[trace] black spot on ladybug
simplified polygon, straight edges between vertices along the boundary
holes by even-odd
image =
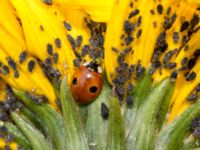
[[[76,77],[75,77],[72,82],[74,86],[75,84],[76,86],[77,82],[78,82]]]
[[[91,88],[90,86],[90,92],[92,93],[96,93],[96,92],[98,88],[96,86],[92,86]]]

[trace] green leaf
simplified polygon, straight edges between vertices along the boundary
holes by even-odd
[[[178,117],[171,123],[169,124],[160,131],[160,134],[159,134],[155,144],[155,149],[158,150],[166,150],[177,149],[181,149],[181,147],[183,144],[184,137],[186,136],[190,129],[190,125],[193,118],[197,116],[200,112],[200,102],[198,102],[191,106]]]
[[[110,100],[110,114],[109,118],[108,135],[107,150],[126,150],[125,137],[124,120],[121,113],[120,106],[121,108],[119,101],[116,97],[112,97]]]
[[[78,107],[73,98],[71,94],[69,86],[67,84],[66,78],[64,78],[61,84],[61,92],[60,94],[61,98],[61,102],[64,119],[64,125],[65,133],[66,137],[67,149],[72,150],[80,150],[78,149],[85,150],[89,150],[88,145],[81,121],[81,118],[79,112]]]
[[[29,121],[28,121],[22,117],[18,114],[14,112],[11,112],[11,116],[14,121],[20,129],[26,136],[29,140],[31,144],[33,150],[51,150],[51,149],[46,141],[44,137],[40,132],[40,131],[30,124]]]
[[[20,100],[24,103],[27,108],[34,112],[37,116],[42,122],[41,124],[45,127],[45,131],[46,135],[50,138],[54,145],[56,150],[65,150],[66,148],[66,142],[64,132],[64,127],[63,129],[64,124],[62,116],[47,104],[39,104],[41,105],[36,104],[27,96],[26,92],[22,91],[19,91],[15,89],[13,89],[13,93],[14,92],[16,96],[18,96]]]
[[[135,119],[135,121],[132,125],[132,129],[127,139],[127,149],[132,149],[134,146],[134,149],[138,150],[145,149],[153,149],[154,144],[154,140],[156,124],[156,116],[159,110],[160,106],[165,98],[166,94],[169,90],[171,82],[170,79],[167,78],[162,81],[157,85],[156,85],[146,98],[144,102],[140,107],[137,113],[137,115]]]
[[[107,107],[109,103],[109,96],[111,93],[111,89],[106,79],[104,81],[104,85],[101,93],[97,99],[95,101],[88,105],[88,115],[86,125],[86,130],[87,134],[91,149],[96,150],[100,150],[105,149],[107,141],[108,122],[108,121],[102,118],[101,113],[101,107],[102,103],[106,104]]]

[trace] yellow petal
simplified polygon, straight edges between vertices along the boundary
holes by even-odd
[[[186,78],[182,76],[185,76],[181,74],[176,83],[176,86],[175,91],[173,95],[172,101],[173,105],[171,112],[169,116],[169,121],[173,120],[176,117],[192,104],[192,103],[187,101],[187,98],[190,94],[200,82],[199,73],[200,75],[200,63],[199,59],[198,59],[195,66],[194,67],[190,72],[195,72],[197,76],[196,77],[195,79],[189,82],[184,79]],[[177,61],[179,60],[180,62],[180,57],[183,56],[190,58],[191,58],[193,53],[198,49],[200,49],[200,45],[199,41],[200,35],[200,30],[195,34],[194,34],[190,41],[188,43],[189,48],[188,52],[186,51],[181,51],[179,55],[181,56],[179,57],[178,55],[177,60]],[[186,54],[183,54],[184,53]]]
[[[84,45],[88,45],[89,44],[89,40],[91,36],[90,31],[86,26],[85,19],[86,18],[88,18],[88,14],[82,10],[80,9],[74,9],[68,6],[64,5],[58,5],[60,11],[61,11],[65,18],[66,22],[70,24],[72,29],[70,30],[72,31],[68,31],[71,36],[75,39],[79,36],[81,36],[83,37],[81,46],[77,48],[77,50],[80,54],[81,53],[81,49]],[[84,55],[84,60],[88,62],[92,61],[91,60],[91,59],[87,54],[85,57]]]
[[[8,145],[11,150],[18,150],[18,145],[15,143],[14,142],[10,143],[6,143],[4,139],[0,138],[0,149],[5,149],[5,146]]]
[[[2,0],[0,3],[0,11],[5,12],[5,11],[8,13],[1,13],[0,15],[0,19],[5,21],[0,22],[0,34],[1,38],[0,45],[0,62],[2,63],[1,72],[3,69],[3,65],[6,65],[9,69],[9,73],[5,74],[0,74],[0,75],[10,86],[14,88],[31,92],[35,92],[33,93],[38,94],[46,95],[49,99],[51,104],[55,107],[56,107],[55,99],[56,99],[54,91],[52,86],[44,74],[41,68],[37,62],[33,57],[28,54],[27,55],[27,59],[22,63],[19,62],[20,57],[21,53],[27,50],[26,43],[25,43],[22,30],[18,22],[13,13],[13,8],[7,0]],[[35,61],[35,66],[32,72],[29,71],[28,65],[31,60]],[[14,62],[16,66],[14,70],[10,64],[9,66],[8,59],[8,58],[11,58]],[[20,77],[14,77],[16,76],[15,72],[18,72],[19,76]],[[8,21],[7,19],[6,17],[8,17]]]
[[[151,59],[153,54],[157,39],[159,35],[162,30],[162,24],[164,20],[164,13],[169,6],[176,7],[180,0],[174,0],[168,1],[166,0],[161,3],[154,1],[150,1],[142,0],[134,2],[130,0],[119,0],[115,2],[115,3],[111,17],[110,21],[109,21],[107,30],[106,34],[105,45],[105,63],[109,81],[111,82],[116,73],[115,72],[115,68],[118,66],[117,59],[120,53],[121,52],[128,47],[132,48],[131,52],[125,57],[125,62],[127,62],[131,65],[132,64],[137,64],[140,60],[141,65],[146,67],[150,67]],[[162,15],[157,12],[158,5],[162,5],[163,11]],[[133,38],[131,42],[126,43],[126,39],[128,39],[128,37]],[[118,53],[117,53],[111,49],[114,48],[118,50]],[[130,33],[126,33],[125,30],[131,30]],[[133,29],[128,29],[128,27],[132,28]],[[150,12],[153,11],[153,14]],[[112,60],[109,58],[113,58]],[[137,36],[140,35],[140,37]],[[126,29],[125,28],[126,25]]]
[[[129,5],[130,2],[127,0],[118,0],[120,1],[115,1],[115,2],[111,16],[111,18],[109,22],[108,23],[106,35],[105,40],[105,65],[108,79],[112,84],[113,73],[115,72],[115,68],[117,65],[117,54],[111,50],[113,48],[111,47],[118,48],[119,48],[121,44],[121,40],[120,37],[123,33],[123,27],[125,16],[127,12]],[[114,37],[113,35],[114,33]]]
[[[24,43],[23,38],[22,40],[23,34],[23,32],[19,24],[19,21],[15,18],[18,17],[14,15],[15,13],[14,9],[11,5],[9,1],[5,0],[1,0],[3,1],[0,1],[0,14],[1,20],[5,20],[0,22],[0,27],[4,29],[5,30],[10,34],[12,34],[13,39],[15,39],[17,43],[19,43],[21,45],[25,44]],[[6,10],[6,14],[5,12]]]
[[[172,50],[177,49],[177,51],[173,56],[171,59],[171,61],[177,63],[177,68],[180,67],[181,67],[181,62],[183,57],[187,57],[192,55],[191,54],[194,52],[190,51],[184,51],[184,49],[180,49],[183,47],[182,40],[182,39],[185,35],[187,38],[187,32],[179,32],[181,27],[182,23],[186,21],[190,21],[193,17],[194,14],[198,14],[198,12],[196,9],[198,5],[197,3],[190,3],[183,1],[179,3],[178,7],[174,8],[176,9],[171,11],[174,12],[175,12],[177,16],[175,21],[171,28],[170,29],[166,31],[166,42],[168,43],[168,47],[165,52],[161,55],[160,60],[161,62],[163,59],[164,55],[168,52]],[[171,70],[165,69],[163,71],[162,69],[162,74],[161,74],[158,72],[154,74],[154,78],[158,81],[160,81],[170,74]],[[178,42],[174,42],[173,38],[173,34],[177,31],[179,38]],[[194,39],[196,37],[195,35]]]
[[[95,2],[92,0],[86,0],[88,1],[82,0],[73,0],[75,1],[67,0],[55,0],[55,3],[57,3],[61,5],[63,5],[75,10],[82,10],[89,14],[92,19],[93,20],[97,22],[108,22],[110,18],[113,6],[114,0],[96,0]]]
[[[200,45],[198,41],[200,37],[200,31],[194,32],[192,36],[188,37],[188,30],[181,32],[179,32],[183,23],[186,21],[190,21],[194,18],[196,18],[194,16],[200,15],[199,11],[197,11],[197,7],[198,7],[200,3],[199,2],[191,1],[183,1],[179,3],[179,4],[176,11],[177,17],[175,22],[173,25],[170,29],[166,31],[166,40],[168,44],[168,47],[165,53],[163,53],[160,59],[162,61],[166,53],[167,53],[171,50],[177,49],[177,52],[172,56],[170,61],[175,63],[177,64],[175,69],[171,70],[167,69],[162,69],[162,74],[158,71],[154,75],[154,79],[158,81],[159,81],[166,77],[170,75],[173,70],[177,70],[178,72],[178,76],[176,80],[175,90],[171,101],[172,108],[169,115],[169,121],[171,121],[176,117],[182,113],[185,109],[191,105],[191,102],[187,102],[187,98],[190,94],[193,91],[200,81],[198,79],[199,66],[199,62],[197,58],[196,65],[191,69],[187,69],[188,68],[187,63],[189,62],[186,62],[186,70],[184,71],[179,71],[182,66],[182,62],[183,58],[187,58],[189,60],[194,58],[193,55],[196,50],[199,49]],[[185,73],[187,72],[189,73],[194,72],[197,74],[196,78],[192,81],[186,81]],[[175,43],[173,39],[173,33],[175,33],[176,31],[179,35],[179,41]],[[188,39],[187,38],[186,44],[182,44],[182,40],[185,35]],[[197,30],[200,25],[200,23],[198,23],[195,27]]]
[[[67,33],[75,40],[81,36],[82,38],[82,44],[78,47],[76,49],[76,53],[77,51],[80,55],[80,58],[83,65],[86,61],[86,63],[90,63],[92,61],[96,61],[99,63],[97,64],[102,64],[102,58],[101,56],[97,58],[92,57],[91,54],[92,52],[99,53],[102,49],[103,51],[103,43],[100,45],[96,46],[94,42],[98,42],[99,38],[103,37],[104,39],[106,25],[105,23],[97,22],[96,22],[82,9],[75,8],[70,5],[66,5],[61,3],[56,3],[56,5],[64,16],[67,23],[69,23],[71,26],[71,30]],[[85,55],[81,55],[84,53],[83,50],[86,46],[87,48],[89,45],[89,49],[87,54]]]
[[[11,0],[11,2],[15,8],[18,15],[19,16],[22,23],[24,33],[28,49],[29,52],[33,55],[37,57],[44,62],[49,56],[47,50],[47,45],[50,44],[53,46],[53,51],[58,53],[59,55],[58,63],[54,64],[54,67],[60,70],[62,74],[68,74],[69,80],[70,82],[74,67],[73,62],[75,56],[71,48],[71,46],[66,36],[66,30],[63,23],[65,20],[61,14],[59,12],[56,7],[52,7],[50,8],[41,1],[39,0],[34,1],[32,0]]]
[[[5,82],[1,79],[0,80],[0,101],[1,101],[5,100],[6,94],[6,88],[7,86]]]

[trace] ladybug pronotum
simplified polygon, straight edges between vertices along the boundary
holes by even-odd
[[[73,96],[76,101],[81,104],[87,104],[91,102],[97,98],[100,93],[102,89],[103,83],[102,74],[94,71],[91,71],[88,67],[82,66],[81,66],[77,69],[76,69],[74,74],[72,82],[70,88]]]

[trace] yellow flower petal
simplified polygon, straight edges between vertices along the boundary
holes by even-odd
[[[90,34],[90,30],[86,27],[85,18],[88,18],[88,14],[82,10],[78,9],[74,9],[69,6],[63,5],[58,5],[60,11],[61,11],[65,18],[66,22],[70,24],[72,28],[70,32],[69,30],[69,34],[75,39],[79,36],[81,36],[83,37],[82,41],[82,45],[76,49],[78,50],[77,51],[81,53],[81,46],[88,45],[90,43],[88,43],[91,36]],[[90,60],[92,59],[88,56],[85,56],[84,59],[88,62],[92,61]]]
[[[174,0],[168,1],[166,0],[161,3],[154,1],[148,1],[142,0],[134,2],[127,0],[120,0],[115,3],[111,17],[110,21],[109,21],[107,30],[106,34],[105,45],[105,63],[109,81],[111,82],[115,74],[115,69],[118,65],[117,60],[118,55],[126,48],[131,46],[132,50],[126,57],[124,60],[130,64],[137,64],[140,60],[141,65],[146,67],[150,67],[151,59],[153,54],[157,39],[162,29],[163,29],[162,24],[164,20],[164,16],[157,12],[157,7],[162,4],[163,10],[163,14],[165,10],[166,11],[169,6],[173,7],[176,7],[180,0]],[[117,53],[111,49],[116,48],[119,52]],[[132,30],[128,34],[124,31],[126,30]],[[132,38],[132,42],[126,42]],[[133,29],[127,29],[131,27]],[[112,60],[109,58],[113,58]],[[114,32],[114,37],[113,35]]]
[[[71,46],[67,38],[66,34],[66,30],[63,23],[65,20],[61,14],[59,12],[56,7],[52,7],[51,9],[41,1],[37,0],[35,1],[25,0],[11,0],[12,3],[15,8],[17,13],[19,16],[22,23],[23,28],[28,49],[29,52],[40,59],[44,62],[49,56],[47,50],[47,45],[50,44],[53,46],[53,51],[58,53],[59,55],[58,63],[53,66],[60,70],[62,74],[63,74],[67,73],[69,81],[71,80],[71,75],[72,77],[74,67],[73,62],[75,56],[71,48]]]
[[[92,0],[86,0],[88,1],[82,0],[73,0],[75,1],[67,0],[55,0],[55,2],[61,5],[63,5],[75,10],[82,10],[89,14],[92,19],[93,20],[97,22],[108,22],[110,18],[113,6],[114,0],[96,0],[95,2]]]
[[[171,50],[177,49],[177,51],[173,57],[171,57],[171,61],[176,63],[177,65],[175,69],[176,70],[180,70],[183,66],[182,64],[183,58],[187,58],[189,60],[193,58],[193,55],[196,50],[200,48],[200,44],[199,44],[198,40],[200,37],[200,31],[198,31],[188,38],[186,42],[185,47],[181,40],[185,37],[189,37],[187,31],[181,32],[179,32],[182,25],[185,21],[189,21],[193,19],[195,15],[200,15],[200,14],[197,10],[198,5],[199,7],[199,2],[191,1],[182,1],[179,5],[176,12],[177,16],[176,20],[172,27],[166,32],[166,40],[168,44],[169,42],[166,52],[162,55],[160,60],[163,60],[164,57],[166,53],[167,53]],[[171,101],[172,107],[172,108],[169,115],[169,121],[171,121],[180,114],[187,108],[192,104],[186,100],[192,91],[193,91],[200,81],[198,79],[199,66],[198,61],[196,61],[196,65],[191,69],[187,69],[184,71],[178,71],[178,76],[176,82],[175,90]],[[154,77],[158,82],[167,76],[169,76],[172,70],[163,69],[161,75],[158,71],[155,75],[154,73]],[[191,72],[195,72],[197,74],[196,78],[192,81],[188,82],[186,79],[185,74],[188,70],[191,74]],[[176,31],[179,35],[179,42],[174,43],[172,36]],[[198,23],[195,28],[197,29],[199,27],[200,23]],[[186,66],[187,64],[189,62],[186,62]]]
[[[55,99],[56,99],[54,91],[52,86],[44,74],[41,68],[37,62],[33,57],[28,54],[27,55],[27,59],[22,63],[21,64],[19,60],[22,53],[22,52],[27,50],[25,42],[23,38],[23,35],[22,30],[18,22],[13,13],[13,8],[7,0],[2,0],[0,3],[0,11],[5,12],[5,11],[8,13],[1,13],[0,15],[0,19],[5,20],[8,15],[9,19],[5,21],[0,22],[0,36],[2,37],[0,43],[0,61],[2,64],[1,71],[4,70],[4,73],[0,74],[0,75],[10,86],[14,88],[31,92],[35,92],[33,93],[38,94],[46,95],[49,99],[51,104],[52,104],[56,107]],[[35,61],[35,66],[32,72],[29,71],[28,65],[31,60]],[[9,64],[8,59],[12,59],[13,60],[15,64],[13,67]],[[5,70],[2,68],[6,65],[9,69],[9,73],[5,73]],[[19,76],[17,77],[16,72]]]
[[[5,146],[8,145],[10,149],[11,150],[18,150],[18,145],[15,143],[14,142],[10,143],[7,144],[4,139],[0,138],[0,149],[5,149]]]
[[[121,41],[120,37],[123,33],[123,30],[122,30],[126,13],[127,9],[128,11],[129,3],[131,3],[127,0],[120,0],[115,2],[111,16],[111,18],[109,22],[108,23],[106,35],[105,40],[105,65],[108,79],[112,84],[112,80],[114,77],[113,73],[115,72],[115,68],[118,64],[117,63],[117,56],[116,52],[112,51],[112,47],[117,48],[119,48],[121,43]],[[113,37],[113,33],[115,34]]]
[[[3,101],[5,99],[6,95],[6,88],[7,86],[5,82],[1,79],[0,80],[0,101]]]
[[[189,102],[188,103],[187,98],[190,94],[200,82],[199,73],[200,75],[200,63],[199,59],[198,59],[195,66],[194,67],[190,72],[195,72],[197,76],[196,77],[194,80],[189,82],[185,80],[184,75],[185,74],[181,74],[176,83],[176,86],[175,91],[173,95],[172,101],[173,105],[169,118],[169,121],[173,120],[176,117],[187,108],[191,105],[191,102]],[[195,34],[193,36],[187,44],[189,48],[188,52],[186,51],[182,51],[178,54],[181,56],[177,56],[176,60],[180,62],[180,57],[182,56],[190,58],[192,57],[192,55],[195,51],[196,50],[200,48],[199,37],[200,39],[200,30]]]
[[[95,43],[96,42],[97,43],[101,36],[104,38],[105,32],[103,28],[106,28],[106,24],[101,22],[95,22],[88,13],[85,12],[84,9],[79,9],[72,6],[71,5],[71,4],[68,5],[57,2],[56,5],[64,16],[67,23],[69,23],[71,26],[71,30],[67,32],[70,34],[73,39],[76,39],[81,36],[82,38],[82,44],[78,47],[76,49],[76,53],[77,51],[80,55],[81,60],[82,64],[86,62],[86,63],[90,63],[92,61],[96,61],[99,63],[97,64],[102,64],[102,59],[101,57],[95,58],[91,56],[92,52],[98,53],[102,48],[103,50],[103,43],[100,45],[96,46]],[[88,47],[89,45],[89,49],[86,55],[82,55],[83,50],[85,46]]]
[[[191,51],[185,52],[184,49],[180,49],[183,47],[182,40],[182,39],[185,35],[187,38],[187,32],[179,32],[181,26],[184,21],[191,20],[194,14],[197,14],[197,10],[196,9],[198,5],[196,4],[198,3],[190,3],[183,1],[179,3],[179,5],[174,9],[176,10],[171,10],[175,12],[177,16],[175,21],[173,25],[170,29],[166,31],[166,40],[168,44],[168,48],[166,50],[162,55],[160,59],[161,60],[163,60],[165,54],[170,51],[176,49],[177,49],[177,51],[173,56],[171,59],[172,61],[174,60],[177,64],[177,68],[180,67],[181,67],[181,62],[184,56],[185,57],[190,56],[193,52]],[[164,69],[161,74],[158,72],[154,74],[154,78],[158,81],[160,81],[170,74],[171,70]],[[174,42],[173,38],[173,34],[177,31],[179,38],[178,42]],[[177,54],[177,58],[176,56]],[[196,39],[196,36],[195,37]]]

